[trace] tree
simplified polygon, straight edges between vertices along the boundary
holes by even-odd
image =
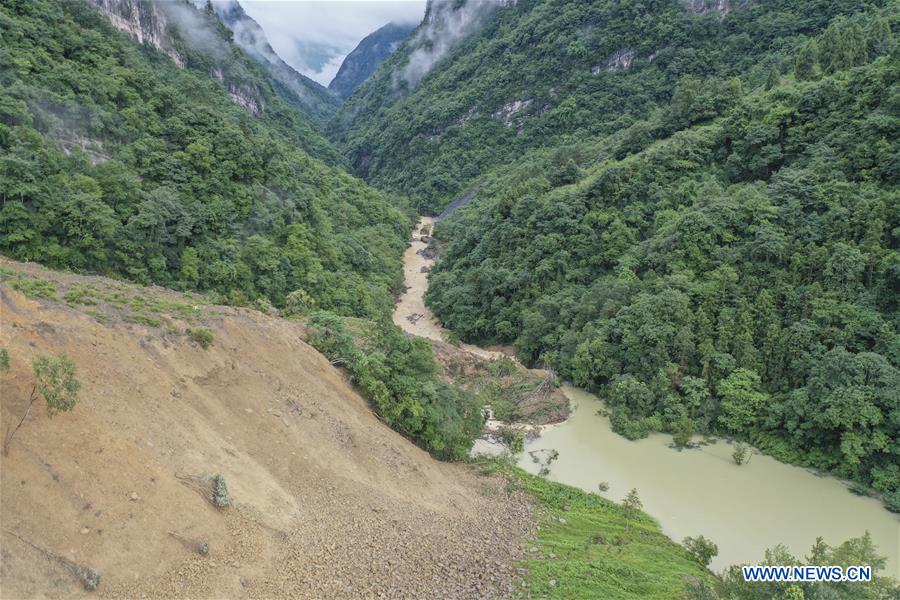
[[[721,406],[723,413],[719,418],[719,422],[729,430],[735,433],[750,433],[758,421],[769,397],[766,393],[759,391],[760,379],[757,373],[748,369],[738,368],[718,384],[717,391],[721,401]]]
[[[895,43],[891,29],[890,24],[887,19],[882,17],[874,20],[870,25],[867,32],[867,41],[870,55],[874,57],[888,55],[893,51]]]
[[[799,81],[806,81],[818,78],[819,46],[814,39],[805,43],[797,56],[797,60],[794,64],[794,76]]]
[[[700,82],[696,78],[689,76],[684,76],[677,83],[670,103],[669,114],[670,124],[673,129],[680,129],[688,125],[693,121],[694,115],[694,104],[700,92]]]
[[[715,543],[701,535],[694,537],[685,537],[682,543],[684,546],[697,562],[706,567],[708,567],[713,557],[718,556],[718,548]]]
[[[691,444],[691,440],[694,432],[693,421],[687,415],[683,415],[676,423],[676,429],[673,435],[673,441],[676,447],[681,448],[689,447]]]
[[[637,492],[636,488],[633,488],[622,502],[622,506],[630,513],[636,513],[642,510],[643,506]]]
[[[26,420],[35,401],[40,395],[46,400],[48,417],[52,417],[59,412],[67,412],[73,409],[77,401],[78,394],[81,386],[76,377],[76,366],[64,353],[55,357],[39,356],[34,359],[32,366],[36,380],[33,386],[25,413],[16,426],[8,435],[4,443],[4,454],[7,454],[13,438]]]
[[[770,90],[777,86],[780,83],[781,75],[777,67],[772,67],[769,71],[765,84],[765,90]]]
[[[732,455],[733,460],[739,467],[749,461],[749,458],[751,454],[749,449],[747,445],[742,443],[737,443],[734,448]]]
[[[866,39],[862,29],[857,23],[849,23],[845,17],[840,16],[831,23],[822,36],[820,47],[820,60],[824,73],[829,74],[863,64],[867,61]]]

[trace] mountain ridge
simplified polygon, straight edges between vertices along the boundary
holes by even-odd
[[[260,64],[277,86],[286,88],[282,95],[295,98],[295,102],[317,123],[322,124],[336,112],[340,103],[326,87],[298,72],[279,57],[269,43],[263,30],[254,19],[247,14],[237,0],[194,0],[198,5],[209,4],[223,23],[234,35],[234,42]]]
[[[409,24],[400,24],[392,22],[367,35],[345,58],[335,77],[329,84],[328,89],[337,94],[339,98],[345,100],[374,73],[377,69],[403,42],[417,25]]]

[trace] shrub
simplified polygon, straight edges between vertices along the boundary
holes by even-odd
[[[208,328],[202,327],[200,328],[187,329],[186,332],[190,339],[202,347],[204,350],[209,348],[213,344],[214,338],[213,332]]]
[[[673,442],[678,449],[687,448],[693,446],[691,441],[694,433],[692,420],[688,416],[683,416],[677,422],[673,436]]]
[[[0,349],[0,372],[7,372],[10,368],[10,359],[8,351],[5,349]]]
[[[43,396],[47,404],[48,415],[52,417],[58,412],[66,412],[74,408],[80,388],[80,384],[76,377],[76,368],[73,362],[63,353],[56,357],[38,356],[33,362],[33,370],[36,380],[33,386],[25,413],[14,428],[8,433],[3,445],[3,453],[7,454],[12,440],[27,418],[35,401],[39,396]]]
[[[896,513],[900,513],[900,488],[896,489],[883,495],[883,500],[886,508],[890,511]]]
[[[499,430],[499,436],[501,441],[509,450],[513,454],[520,454],[524,449],[524,432],[518,429],[515,429],[511,427],[504,427]]]
[[[639,498],[636,488],[633,488],[622,502],[622,506],[629,512],[636,513],[642,510],[643,506],[641,501]]]
[[[508,357],[504,356],[490,362],[488,366],[489,372],[496,377],[501,377],[513,374],[516,370],[516,365],[514,361]]]
[[[736,465],[740,465],[744,464],[749,461],[750,452],[748,446],[742,443],[737,443],[732,454],[732,458]]]
[[[298,289],[287,294],[283,311],[284,316],[298,316],[307,314],[315,307],[315,301],[304,289]]]
[[[718,555],[718,549],[715,543],[701,535],[694,537],[687,537],[683,540],[683,544],[688,551],[696,561],[704,566],[708,566],[713,558]]]
[[[44,397],[47,404],[48,415],[52,417],[58,412],[68,412],[75,406],[80,388],[80,384],[76,377],[76,367],[73,361],[64,354],[55,357],[39,356],[33,362],[33,371],[37,380],[36,385],[37,391]]]
[[[86,590],[91,591],[96,590],[100,582],[100,574],[94,569],[87,567],[77,567],[75,573],[78,578]]]

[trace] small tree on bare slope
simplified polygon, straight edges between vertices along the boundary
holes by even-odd
[[[48,415],[52,417],[58,412],[66,412],[74,408],[80,388],[80,384],[76,377],[76,367],[73,361],[64,354],[55,357],[39,356],[34,359],[32,366],[36,381],[33,386],[25,413],[14,429],[10,431],[4,442],[3,453],[8,455],[9,447],[14,437],[29,415],[33,405],[39,397],[43,397],[47,404]]]

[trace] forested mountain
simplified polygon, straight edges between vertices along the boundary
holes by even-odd
[[[763,2],[664,0],[649,2],[542,0],[452,2],[437,0],[429,9],[431,13],[406,46],[397,52],[343,107],[335,122],[335,135],[342,141],[357,173],[381,187],[406,192],[423,210],[437,211],[492,166],[512,163],[528,150],[566,144],[619,131],[668,106],[678,80],[687,74],[705,81],[704,95],[711,100],[726,93],[730,78],[740,76],[745,89],[764,84],[773,68],[785,72],[804,39],[824,29],[834,16],[855,11],[860,3],[848,0],[776,1]]]
[[[243,9],[237,0],[193,0],[200,7],[209,7],[232,33],[234,42],[261,66],[271,79],[274,87],[289,102],[297,105],[317,122],[321,123],[336,112],[340,104],[338,98],[317,82],[299,73],[281,59],[271,47],[262,28]]]
[[[346,56],[338,72],[327,88],[333,92],[340,98],[346,100],[364,82],[373,74],[376,70],[402,43],[416,26],[411,24],[393,23],[388,23],[363,39],[352,52]]]
[[[374,183],[410,194],[424,211],[435,211],[483,177],[471,203],[439,226],[436,235],[448,244],[432,275],[428,301],[444,324],[469,341],[513,343],[522,360],[551,367],[576,383],[599,391],[610,403],[615,429],[632,438],[652,431],[717,433],[748,440],[782,459],[826,469],[877,489],[891,509],[900,510],[900,192],[900,61],[897,48],[898,4],[841,2],[587,2],[522,0],[491,12],[415,85],[400,79],[411,52],[399,51],[346,105],[341,131],[354,166]]]
[[[58,0],[0,1],[0,251],[16,259],[39,261],[52,267],[94,271],[177,288],[207,290],[238,304],[261,298],[281,306],[292,291],[295,302],[351,315],[387,315],[391,309],[390,291],[401,284],[400,257],[410,221],[387,197],[347,174],[336,151],[298,110],[289,105],[274,91],[262,69],[230,41],[230,34],[214,16],[187,3],[151,3],[126,0],[98,0],[104,11],[87,2]],[[109,19],[145,44],[139,45],[112,27]]]

